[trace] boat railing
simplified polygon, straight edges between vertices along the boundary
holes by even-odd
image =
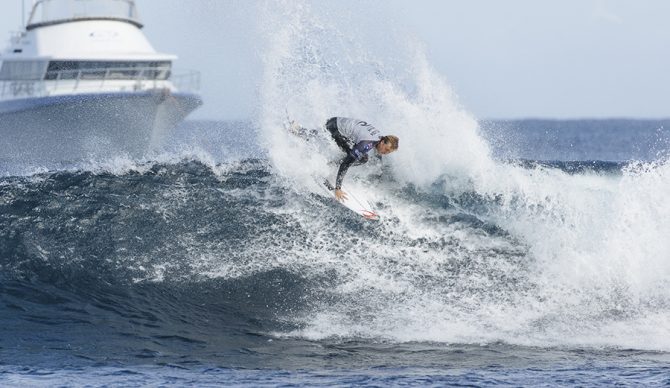
[[[185,92],[195,93],[200,90],[201,82],[201,76],[199,71],[191,70],[180,70],[171,76],[170,80],[174,86],[178,91]]]
[[[21,39],[26,35],[26,32],[24,31],[11,31],[10,34],[10,43],[12,44],[16,44],[20,43]]]
[[[119,67],[113,68],[62,70],[47,71],[43,80],[0,80],[0,98],[39,97],[55,94],[131,91],[135,92],[169,88],[168,81],[176,91],[194,93],[200,89],[200,72],[192,70],[182,70],[174,72],[169,69],[153,67]]]

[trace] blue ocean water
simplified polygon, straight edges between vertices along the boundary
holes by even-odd
[[[657,386],[670,384],[670,304],[668,244],[656,239],[667,231],[667,120],[482,121],[478,133],[492,148],[494,170],[489,177],[460,181],[459,170],[449,171],[425,185],[396,173],[379,173],[375,167],[363,168],[348,178],[368,187],[383,217],[379,223],[362,220],[298,180],[283,175],[263,144],[264,130],[248,123],[192,121],[184,123],[161,151],[139,158],[124,156],[74,161],[4,160],[0,165],[0,379],[0,386],[194,386],[443,385]],[[402,171],[404,159],[390,159],[391,171]]]
[[[668,133],[670,126],[670,120],[598,119],[549,120],[545,119],[526,119],[524,120],[509,120],[487,121],[482,123],[483,130],[496,151],[497,157],[516,158],[523,158],[531,160],[575,161],[591,160],[602,161],[651,161],[667,158],[667,151],[670,147]]]

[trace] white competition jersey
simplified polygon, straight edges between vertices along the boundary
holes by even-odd
[[[340,133],[356,144],[362,141],[378,141],[382,135],[380,131],[373,126],[364,121],[356,119],[340,117],[337,117],[337,127]]]

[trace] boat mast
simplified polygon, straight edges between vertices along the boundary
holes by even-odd
[[[24,31],[26,27],[26,0],[22,0],[22,19],[21,17],[22,23],[22,27]],[[34,8],[36,0],[31,0],[30,3],[31,10]]]

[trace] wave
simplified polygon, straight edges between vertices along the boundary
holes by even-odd
[[[426,188],[381,179],[369,193],[380,206],[383,218],[378,224],[359,219],[328,199],[292,184],[262,159],[210,166],[194,158],[175,163],[151,163],[116,174],[108,171],[66,171],[27,177],[4,178],[0,187],[0,255],[3,277],[1,293],[9,327],[38,331],[43,326],[81,327],[84,332],[107,330],[120,337],[138,325],[148,330],[135,338],[136,355],[142,356],[148,338],[159,348],[180,345],[212,351],[204,342],[217,331],[320,340],[337,338],[400,342],[488,343],[493,342],[538,346],[613,346],[666,350],[668,302],[663,245],[642,234],[611,234],[636,230],[626,218],[649,206],[645,199],[630,204],[640,208],[612,214],[610,204],[599,208],[584,197],[581,219],[598,226],[583,232],[554,196],[532,204],[520,192],[493,196],[475,191],[449,192],[447,175]],[[647,191],[642,182],[661,183],[666,166],[627,166],[613,175],[606,169],[577,175],[541,166],[524,167],[527,175],[556,175],[566,180],[589,182],[582,196],[598,184]],[[649,219],[660,227],[665,219]]]
[[[268,31],[258,124],[274,171],[297,187],[308,187],[309,176],[322,173],[333,147],[315,149],[287,136],[282,127],[287,111],[306,126],[319,127],[328,116],[341,115],[362,118],[400,137],[400,149],[386,159],[394,183],[378,184],[362,173],[358,178],[375,187],[366,193],[379,203],[384,203],[392,221],[382,223],[382,235],[348,238],[360,230],[343,232],[350,245],[337,257],[326,251],[315,254],[324,268],[335,261],[339,276],[337,302],[321,306],[294,335],[317,339],[333,336],[376,338],[406,341],[432,341],[475,343],[497,341],[534,345],[566,345],[577,344],[669,348],[669,327],[661,322],[668,313],[667,275],[670,268],[663,259],[670,250],[664,236],[669,233],[664,200],[669,188],[663,183],[668,164],[663,161],[608,166],[612,174],[603,171],[603,164],[536,163],[506,163],[495,160],[476,120],[462,107],[448,82],[432,66],[420,44],[389,31],[386,40],[398,42],[389,61],[388,54],[357,43],[357,27],[366,23],[348,23],[346,29],[340,27],[326,11],[316,10],[303,2],[268,4],[262,18]],[[453,214],[482,223],[479,227],[455,221]],[[310,220],[310,230],[322,231],[323,224]],[[409,186],[421,195],[404,196],[402,191]],[[420,202],[426,196],[442,199],[437,202]]]

